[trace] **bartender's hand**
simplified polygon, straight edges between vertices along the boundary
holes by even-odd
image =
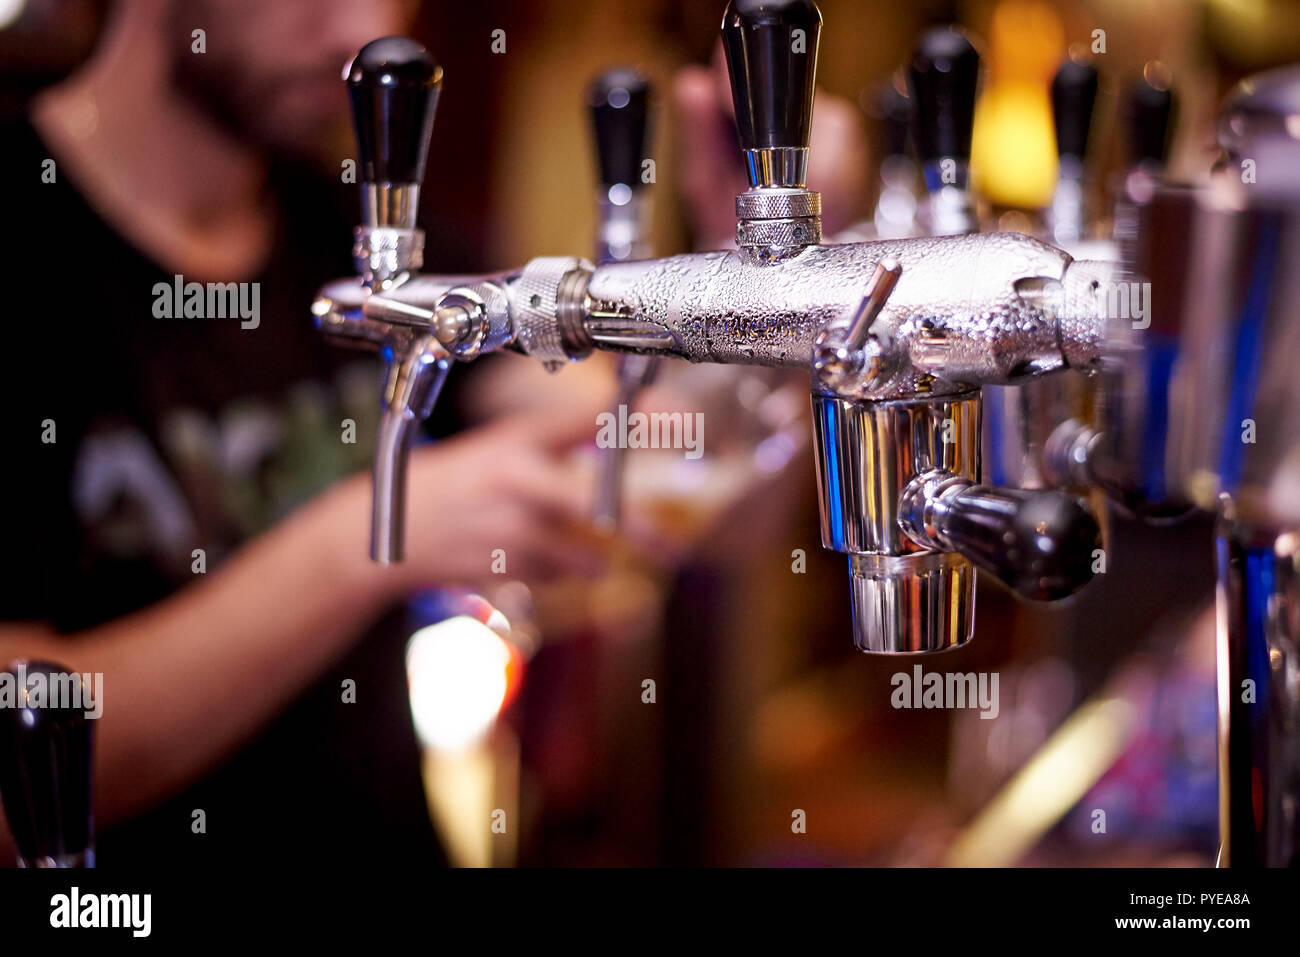
[[[700,249],[726,248],[734,244],[735,224],[734,196],[748,188],[735,129],[732,99],[725,59],[719,43],[711,67],[692,66],[681,69],[674,79],[673,98],[677,124],[678,179],[686,211]],[[813,113],[808,180],[809,188],[823,194],[823,235],[830,236],[849,225],[861,214],[867,182],[868,146],[858,111],[848,100],[817,90]]]
[[[480,584],[502,575],[527,581],[539,581],[561,576],[595,577],[605,569],[606,555],[589,521],[594,486],[590,469],[583,469],[571,450],[595,440],[598,408],[581,403],[545,413],[516,413],[443,442],[418,448],[411,457],[408,491],[407,566],[403,571],[406,585],[416,588],[434,584]]]

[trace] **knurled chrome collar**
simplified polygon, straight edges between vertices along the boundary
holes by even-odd
[[[568,362],[573,357],[566,349],[559,313],[559,303],[566,276],[576,271],[590,272],[594,268],[590,262],[576,257],[540,257],[530,261],[509,290],[512,320],[517,341],[525,353],[548,363]]]
[[[737,244],[742,247],[755,247],[763,249],[795,249],[821,242],[821,194],[806,189],[761,187],[750,189],[736,197],[737,229]]]
[[[802,189],[786,188],[756,188],[737,195],[735,204],[737,218],[742,220],[755,219],[784,219],[818,217],[822,214],[820,193]]]
[[[404,272],[419,270],[423,265],[424,232],[420,230],[385,227],[371,227],[361,226],[354,229],[354,243],[352,253],[356,272],[367,285],[375,286]]]

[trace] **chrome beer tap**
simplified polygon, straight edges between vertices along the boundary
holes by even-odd
[[[1092,488],[1093,483],[1049,457],[1061,435],[1094,424],[1095,377],[1072,374],[1028,383],[1022,386],[989,390],[985,438],[988,470],[993,480],[1031,488],[1050,486],[1072,489],[1081,493]],[[1058,180],[1050,206],[1044,212],[1045,238],[1075,257],[1113,263],[1117,255],[1112,243],[1089,239],[1086,197],[1088,147],[1098,84],[1097,69],[1089,62],[1068,58],[1053,76],[1050,91],[1058,159]],[[1097,269],[1099,283],[1111,281],[1118,270]],[[1100,495],[1093,500],[1101,506]]]
[[[443,72],[428,52],[410,39],[389,36],[366,45],[345,68],[355,128],[361,188],[361,224],[354,231],[353,257],[362,288],[370,294],[403,286],[422,265],[424,235],[415,225],[419,198]],[[415,429],[431,410],[449,369],[449,355],[434,336],[396,315],[348,324],[331,324],[329,315],[317,314],[323,330],[381,351],[385,361],[383,404],[373,470],[372,559],[385,564],[403,559],[406,460]]]
[[[1058,160],[1058,179],[1051,204],[1045,217],[1051,242],[1071,251],[1089,236],[1086,200],[1086,158],[1098,86],[1098,74],[1095,66],[1084,60],[1067,59],[1061,64],[1053,78],[1050,92]]]
[[[899,76],[897,83],[892,80],[882,85],[873,107],[882,132],[881,140],[885,151],[879,170],[879,192],[872,220],[875,235],[867,238],[892,239],[917,235],[917,203],[915,190],[918,173],[916,164],[908,153],[909,128],[912,122],[912,105],[910,97],[899,86],[906,82]]]
[[[912,103],[907,93],[904,72],[901,68],[889,79],[864,90],[861,99],[863,108],[876,130],[875,140],[881,158],[878,170],[877,197],[871,219],[853,224],[832,237],[834,242],[850,242],[911,237],[919,234],[917,187],[919,169],[908,150],[912,120]]]
[[[922,168],[928,199],[924,226],[930,235],[956,235],[979,232],[979,223],[970,181],[970,159],[975,107],[981,62],[978,52],[965,32],[955,25],[929,29],[918,42],[908,67],[908,83],[912,104],[913,139]]]
[[[613,69],[599,76],[588,89],[588,101],[597,153],[599,175],[597,263],[642,259],[650,254],[646,233],[647,205],[642,174],[648,137],[650,88],[647,79],[632,69]],[[619,444],[601,450],[594,516],[598,527],[615,528],[620,521],[623,474],[628,450]],[[632,407],[639,392],[653,381],[660,362],[654,356],[626,353],[617,357],[616,372],[618,384],[614,412],[621,406]]]
[[[623,354],[802,369],[810,373],[824,545],[849,555],[856,645],[875,652],[935,651],[961,644],[972,635],[974,566],[987,569],[1032,598],[1061,598],[1089,580],[1098,526],[1077,501],[1061,493],[980,487],[978,434],[981,384],[1014,382],[1093,363],[1099,354],[1102,328],[1090,267],[1039,241],[1016,234],[969,235],[821,245],[820,198],[805,185],[820,14],[812,0],[731,0],[721,27],[750,187],[736,198],[738,249],[594,265],[575,257],[536,258],[517,270],[480,278],[416,276],[374,291],[354,280],[323,288],[313,309],[322,328],[346,340],[400,327],[454,359],[508,347],[552,366],[581,359],[597,349]]]
[[[1163,482],[1163,464],[1150,458],[1150,432],[1162,429],[1169,416],[1165,401],[1173,369],[1166,310],[1152,310],[1153,292],[1147,278],[1149,253],[1138,234],[1164,181],[1175,100],[1167,73],[1159,63],[1150,63],[1127,89],[1119,112],[1129,160],[1117,181],[1113,241],[1099,249],[1095,244],[1084,247],[1113,265],[1097,274],[1099,303],[1107,315],[1108,358],[1091,384],[1088,407],[1066,415],[1042,445],[1042,470],[1048,481],[1059,486],[1099,488],[1133,514],[1148,520],[1163,521],[1185,515],[1193,505],[1180,488]],[[1124,361],[1117,360],[1125,343]]]
[[[1219,116],[1220,168],[1201,182],[1180,185],[1158,176],[1142,176],[1128,195],[1121,241],[1126,278],[1150,283],[1151,322],[1143,327],[1112,315],[1102,366],[1102,426],[1088,463],[1116,498],[1146,512],[1197,507],[1217,515],[1220,864],[1236,866],[1300,866],[1300,553],[1300,386],[1292,361],[1300,342],[1300,141],[1292,121],[1300,110],[1300,65],[1245,79],[1231,95]],[[1166,134],[1163,123],[1148,140],[1144,158],[1150,167]],[[1145,95],[1167,117],[1169,101]]]

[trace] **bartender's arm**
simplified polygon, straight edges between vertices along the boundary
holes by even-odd
[[[103,673],[104,711],[96,733],[96,816],[107,823],[136,813],[183,789],[249,738],[344,652],[374,618],[414,589],[437,583],[475,583],[489,575],[493,549],[505,549],[511,576],[527,579],[557,574],[596,574],[602,566],[601,551],[581,529],[590,491],[572,472],[568,448],[594,434],[594,412],[584,409],[560,421],[513,419],[413,453],[411,465],[407,562],[383,568],[368,560],[369,479],[363,475],[340,483],[234,554],[220,568],[158,604],[76,635],[59,635],[43,624],[0,624],[0,661],[42,657],[80,672]],[[4,829],[0,827],[0,858],[13,859]]]

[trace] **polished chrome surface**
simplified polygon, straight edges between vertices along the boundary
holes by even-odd
[[[621,521],[623,478],[628,450],[622,443],[600,449],[600,467],[597,478],[596,496],[592,519],[598,528],[616,529]],[[616,372],[618,384],[616,398],[611,411],[617,416],[620,407],[632,409],[640,392],[652,383],[659,369],[661,360],[654,356],[628,353],[618,356]]]
[[[367,182],[361,184],[362,222],[364,228],[390,228],[401,231],[414,231],[419,203],[420,184],[411,183],[379,183]]]
[[[503,283],[490,280],[455,285],[441,297],[434,312],[436,317],[447,310],[460,311],[464,318],[464,324],[456,327],[457,331],[454,338],[441,333],[438,337],[458,361],[469,361],[484,353],[494,352],[510,344],[514,337],[510,314],[510,302]]]
[[[780,262],[821,241],[821,194],[800,188],[763,188],[751,188],[736,197],[737,229],[737,246],[759,264]]]
[[[924,547],[904,532],[899,513],[900,496],[914,477],[937,469],[975,481],[978,474],[979,392],[969,392],[950,397],[868,402],[816,395],[812,398],[815,459],[823,546],[849,554],[855,646],[862,650],[883,653],[926,652],[957,646],[970,639],[973,627],[974,573],[967,559]]]
[[[1213,510],[1221,493],[1231,493],[1244,520],[1267,526],[1289,527],[1300,523],[1300,399],[1292,356],[1300,354],[1300,325],[1294,305],[1300,301],[1300,204],[1252,194],[1246,186],[1221,178],[1205,188],[1162,186],[1132,213],[1134,232],[1126,244],[1126,266],[1134,282],[1150,283],[1151,321],[1145,327],[1124,316],[1110,317],[1100,424],[1103,436],[1095,477],[1115,496],[1139,512],[1185,508],[1189,503]]]
[[[420,273],[404,277],[400,283],[400,295],[395,293],[395,284],[385,288],[385,294],[397,298],[406,304],[431,310],[437,307],[443,295],[454,287],[482,282],[504,283],[512,274],[502,273],[488,275],[460,274],[439,275]],[[358,317],[371,291],[357,278],[335,280],[326,284],[319,290],[312,308],[313,315],[318,317],[332,313],[340,317],[340,321]]]
[[[1285,132],[1290,100],[1300,91],[1300,72],[1292,68],[1244,81],[1227,103],[1219,125],[1226,154],[1234,160],[1242,155],[1268,157],[1271,174],[1248,183],[1232,162],[1210,180],[1193,185],[1169,183],[1139,167],[1125,178],[1115,226],[1123,264],[1113,288],[1143,290],[1151,314],[1136,322],[1121,296],[1109,305],[1096,448],[1088,469],[1095,481],[1132,510],[1146,515],[1177,515],[1194,505],[1214,510],[1222,493],[1232,494],[1239,511],[1262,524],[1295,522],[1300,516],[1293,492],[1300,477],[1300,465],[1292,452],[1300,440],[1289,355],[1300,342],[1300,325],[1294,319],[1294,303],[1300,300],[1300,182],[1289,172],[1300,159],[1300,144]]]
[[[976,573],[971,563],[959,554],[940,552],[925,552],[901,556],[849,555],[850,595],[855,648],[867,654],[894,654],[931,653],[961,646],[973,635]]]
[[[753,188],[737,195],[735,203],[737,219],[789,219],[819,217],[822,212],[820,193],[800,188]]]
[[[1086,410],[1083,417],[1069,417],[1058,423],[1051,432],[1041,451],[1042,480],[1044,485],[1082,489],[1093,486],[1095,463],[1102,438],[1102,434],[1088,423]],[[1036,466],[1039,460],[1036,455],[1033,460]],[[1086,398],[1090,401],[1093,397],[1089,394]]]
[[[811,217],[802,219],[751,219],[738,222],[736,237],[737,246],[749,253],[757,263],[775,263],[796,255],[805,247],[820,242],[822,237],[820,219]]]
[[[818,337],[822,348],[813,399],[824,542],[850,555],[856,644],[868,651],[913,652],[953,647],[970,638],[975,582],[970,562],[947,549],[923,547],[899,526],[899,496],[916,476],[936,470],[975,482],[979,471],[979,384],[1020,382],[1070,367],[1088,368],[1097,358],[1104,329],[1096,295],[1096,269],[1040,242],[1017,234],[959,235],[821,246],[820,196],[805,189],[813,73],[806,72],[807,107],[795,128],[767,128],[792,117],[766,91],[732,83],[734,96],[774,107],[760,116],[762,133],[788,145],[744,150],[752,188],[737,198],[737,250],[634,261],[639,208],[623,190],[603,196],[598,268],[574,256],[533,259],[518,272],[473,278],[421,277],[412,215],[414,193],[365,192],[366,225],[358,231],[359,284],[330,284],[312,307],[321,329],[343,341],[380,346],[389,357],[384,418],[375,470],[374,554],[383,562],[400,559],[405,454],[417,421],[429,412],[451,361],[510,346],[555,367],[598,348],[623,353],[620,398],[630,398],[661,354],[708,362],[814,369]],[[976,226],[964,162],[956,179],[932,182],[931,227],[937,233],[968,233]],[[620,462],[603,479],[599,514],[610,521],[618,514],[616,488]]]
[[[955,551],[957,547],[948,539],[947,518],[957,496],[977,486],[971,479],[940,469],[935,469],[916,475],[900,493],[898,509],[900,526],[906,536],[923,548],[944,551]]]
[[[603,348],[617,348],[620,335],[636,343],[629,349],[650,349],[697,361],[809,368],[816,336],[827,325],[851,316],[860,302],[861,290],[882,259],[893,258],[904,270],[887,305],[872,327],[890,342],[890,359],[897,371],[877,386],[863,385],[855,397],[877,399],[960,392],[977,383],[1015,381],[1095,360],[1101,337],[1101,312],[1088,270],[1057,249],[1019,234],[998,233],[958,237],[913,239],[811,247],[782,262],[758,267],[740,252],[691,254],[641,262],[607,264],[596,269],[587,287],[589,328]]]
[[[366,298],[362,306],[362,315],[373,324],[389,329],[393,326],[433,329],[437,322],[437,309],[429,309],[380,294],[374,294]]]
[[[938,469],[977,482],[979,465],[978,452],[979,392],[971,391],[954,396],[871,402],[816,395],[812,397],[815,459],[821,511],[821,536],[824,547],[848,553],[907,554],[924,549],[905,533],[899,522],[898,504],[902,492],[916,476]]]
[[[885,258],[878,263],[859,306],[847,324],[832,324],[821,330],[814,344],[813,370],[822,383],[834,393],[854,390],[858,377],[873,386],[885,380],[892,372],[888,366],[889,348],[879,341],[870,339],[872,328],[894,289],[901,274],[901,267],[896,260]]]
[[[591,272],[592,264],[575,257],[544,257],[531,260],[524,268],[517,280],[508,286],[513,329],[522,351],[548,364],[555,365],[580,357],[566,351],[560,323],[561,303],[573,301],[562,296],[566,278],[575,271]]]
[[[923,219],[927,232],[933,236],[947,236],[968,234],[978,231],[979,225],[974,196],[967,189],[957,186],[945,185],[930,193],[923,211]]]
[[[1052,487],[1084,488],[1093,483],[1082,463],[1072,462],[1070,457],[1090,447],[1086,441],[1078,448],[1064,449],[1063,442],[1076,436],[1072,429],[1088,427],[1095,399],[1091,378],[1068,369],[1064,374],[1039,379],[1014,387],[989,387],[984,390],[984,478],[991,483],[1029,489]]]
[[[597,262],[622,261],[643,258],[649,253],[645,239],[645,221],[648,215],[649,199],[642,191],[633,190],[621,184],[616,184],[607,192],[601,192],[598,203],[598,225],[595,257]]]
[[[368,288],[381,288],[391,281],[408,273],[418,271],[423,265],[424,233],[416,229],[362,226],[354,229],[354,242],[352,252],[355,271]]]
[[[433,335],[417,335],[396,350],[395,359],[386,365],[383,398],[384,408],[381,418],[374,462],[371,558],[381,564],[400,562],[404,557],[404,548],[407,460],[410,446],[420,423],[430,414],[450,368],[451,357]]]
[[[1057,246],[1068,247],[1084,239],[1087,231],[1085,196],[1084,164],[1078,157],[1066,155],[1060,157],[1058,179],[1050,206],[1046,212],[1046,217],[1049,237]]]
[[[1232,503],[1226,501],[1218,536],[1218,672],[1221,866],[1300,867],[1300,692],[1300,534],[1293,531],[1279,534],[1250,527],[1234,519]]]
[[[600,263],[632,260],[647,257],[650,251],[646,235],[646,201],[642,192],[617,183],[606,193],[602,192],[598,206],[598,226],[595,261]],[[620,442],[600,450],[593,519],[597,527],[608,530],[617,528],[621,521],[623,480],[629,450]],[[661,360],[651,355],[625,353],[616,359],[616,396],[611,410],[616,416],[621,406],[633,407],[641,391],[654,380]],[[579,326],[583,326],[587,341],[594,345],[594,340],[585,329],[585,310],[574,309],[573,316]],[[576,297],[571,293],[561,298],[576,306]],[[622,204],[613,202],[614,198],[623,200]],[[570,342],[576,337],[571,332]]]
[[[751,187],[787,187],[802,188],[806,186],[809,149],[805,147],[780,147],[742,150],[747,177]]]

